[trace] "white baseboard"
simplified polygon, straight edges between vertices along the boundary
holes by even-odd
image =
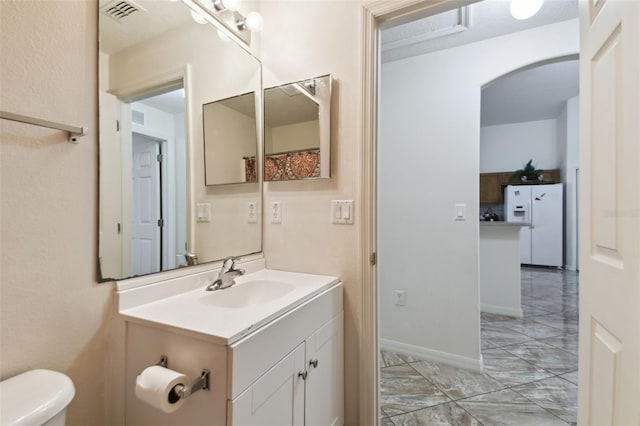
[[[427,348],[386,339],[380,338],[380,349],[388,351],[398,353],[430,361],[446,364],[455,367],[462,368],[476,372],[483,372],[483,365],[482,356],[479,360],[454,354],[435,350]]]
[[[521,318],[523,317],[523,312],[521,308],[513,308],[495,305],[481,304],[481,312],[491,313]]]

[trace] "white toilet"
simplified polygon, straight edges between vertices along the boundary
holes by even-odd
[[[0,425],[59,426],[65,426],[66,408],[75,395],[75,388],[70,378],[61,373],[49,370],[39,369],[29,371],[0,382]]]

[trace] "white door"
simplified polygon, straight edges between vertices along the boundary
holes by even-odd
[[[640,191],[638,186],[640,165],[640,0],[588,0],[580,3],[581,50],[580,55],[581,132],[580,153],[580,266],[581,270],[579,404],[578,425],[640,425]]]
[[[102,278],[119,278],[123,276],[122,251],[122,160],[120,137],[117,123],[122,103],[113,95],[100,90],[99,94],[100,114],[100,133],[101,137],[100,150],[100,216],[100,231],[99,246],[100,270]]]
[[[161,241],[161,230],[158,221],[161,217],[160,210],[160,169],[157,157],[159,153],[159,144],[154,140],[141,134],[134,133],[132,140],[132,210],[133,214],[132,233],[132,274],[139,275],[160,271]]]
[[[531,264],[538,265],[561,267],[563,263],[563,184],[555,184],[553,185],[540,185],[531,187]]]
[[[306,342],[306,352],[308,375],[305,385],[305,426],[340,426],[344,423],[343,372],[343,315],[342,313],[314,333]]]

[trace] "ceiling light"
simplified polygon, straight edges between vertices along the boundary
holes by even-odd
[[[543,4],[544,0],[511,0],[510,7],[510,12],[512,16],[516,19],[520,20],[524,20],[528,19],[533,16],[539,11]]]

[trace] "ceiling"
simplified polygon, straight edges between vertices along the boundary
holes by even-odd
[[[311,100],[301,92],[302,89],[298,90],[294,88],[294,84],[277,87],[265,90],[265,126],[270,127],[276,127],[316,120],[318,119],[319,111],[319,107],[317,103]]]
[[[140,100],[137,102],[171,114],[176,114],[184,112],[185,94],[184,89],[181,88],[176,90]]]
[[[538,14],[527,20],[517,20],[510,15],[508,0],[485,0],[470,5],[461,10],[457,9],[383,29],[381,36],[382,62],[387,62],[471,43],[494,37],[571,19],[578,18],[578,0],[546,0]]]
[[[571,19],[578,18],[578,0],[545,0],[541,10],[532,18],[522,21],[514,19],[509,12],[509,0],[486,0],[457,9],[383,29],[381,37],[382,62],[388,62],[472,43],[486,39]],[[577,59],[547,64],[507,75],[489,84],[482,92],[481,126],[487,126],[558,118],[567,100],[579,94],[579,68]]]
[[[498,79],[482,90],[481,109],[481,126],[487,126],[558,118],[563,109],[567,100],[579,94],[579,67],[578,60],[570,60],[543,65],[507,75]]]
[[[118,52],[128,47],[153,38],[163,33],[182,25],[197,25],[191,17],[190,8],[180,2],[151,0],[123,0],[128,3],[137,10],[129,15],[117,21],[104,12],[118,4],[124,3],[122,0],[99,0],[99,29],[100,51],[110,55]]]

